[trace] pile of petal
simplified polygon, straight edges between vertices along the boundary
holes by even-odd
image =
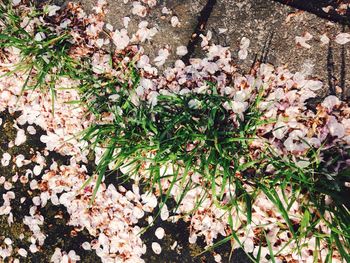
[[[146,21],[140,23],[138,31],[131,35],[127,30],[128,19],[124,21],[125,28],[115,31],[111,25],[104,23],[105,1],[100,1],[95,9],[97,14],[86,16],[79,6],[71,4],[67,7],[86,28],[74,28],[73,21],[68,18],[60,22],[61,29],[71,26],[75,46],[70,55],[75,59],[90,55],[93,75],[123,78],[124,73],[111,66],[109,62],[117,53],[123,66],[133,60],[142,77],[133,98],[133,102],[147,101],[150,105],[157,106],[157,97],[161,94],[211,93],[209,82],[216,83],[218,93],[231,100],[223,105],[232,118],[232,124],[238,125],[240,119],[244,119],[246,111],[262,88],[263,98],[259,106],[263,114],[262,120],[276,120],[258,128],[259,139],[251,147],[252,152],[262,150],[265,141],[269,142],[280,157],[291,158],[300,167],[309,167],[310,161],[304,154],[312,147],[320,150],[320,159],[326,163],[330,157],[322,152],[335,146],[344,157],[329,169],[335,173],[349,164],[347,153],[341,151],[350,146],[350,108],[335,96],[328,96],[314,109],[308,109],[307,100],[317,97],[317,92],[322,89],[323,83],[297,72],[293,74],[284,68],[276,68],[266,64],[256,65],[251,74],[243,75],[237,72],[228,48],[208,43],[210,38],[203,36],[202,48],[208,53],[204,59],[191,59],[189,66],[180,60],[176,61],[174,67],[165,69],[164,73],[158,73],[157,66],[162,66],[169,55],[168,48],[160,49],[154,66],[147,55],[143,54],[142,48],[130,45],[150,40],[157,32],[157,28],[150,28]],[[46,239],[40,228],[45,218],[36,212],[35,206],[44,206],[48,200],[54,205],[64,205],[70,216],[69,225],[86,228],[97,240],[83,245],[84,249],[94,249],[103,262],[142,262],[141,256],[147,251],[138,233],[142,230],[136,223],[148,212],[152,212],[159,202],[154,194],[142,194],[135,183],[132,192],[117,186],[101,184],[93,204],[89,206],[94,184],[88,184],[84,189],[80,188],[88,178],[88,172],[83,163],[87,163],[87,143],[78,139],[77,135],[95,121],[94,116],[84,107],[77,107],[67,102],[80,100],[80,93],[73,88],[80,84],[69,78],[59,78],[53,115],[51,96],[38,90],[21,92],[27,77],[25,71],[0,78],[0,111],[20,112],[16,123],[40,126],[47,133],[40,138],[48,150],[72,157],[70,166],[59,166],[53,161],[49,170],[45,172],[37,187],[41,190],[41,196],[33,200],[33,209],[23,220],[33,233],[31,244],[41,246]],[[182,217],[190,222],[190,243],[195,243],[198,236],[204,236],[209,246],[221,235],[226,236],[235,231],[246,252],[251,252],[257,257],[262,225],[272,246],[272,251],[278,255],[280,262],[312,262],[316,242],[314,237],[305,237],[301,255],[296,253],[296,245],[285,228],[285,220],[265,195],[260,192],[253,204],[253,220],[250,226],[241,227],[242,222],[247,222],[244,213],[230,212],[233,219],[233,229],[228,225],[229,217],[227,212],[216,205],[209,194],[193,214],[187,215],[194,207],[202,192],[201,175],[193,173],[191,179],[198,186],[188,192],[173,215],[169,217],[167,209],[162,209],[162,219],[175,221]],[[15,48],[6,48],[6,58],[1,59],[0,75],[4,75],[20,61],[20,54]],[[156,1],[133,1],[132,13],[144,18]],[[53,263],[64,260],[79,261],[79,256],[73,251],[66,253],[57,248],[52,258]],[[0,209],[0,215],[10,215],[10,203],[14,196],[14,192],[8,191],[3,197],[4,202]],[[290,212],[296,224],[301,222],[303,216],[296,201]],[[0,248],[0,256],[4,258],[11,256],[11,240],[7,240],[4,248]],[[242,38],[240,58],[244,60],[250,41]],[[182,190],[180,185],[175,184],[170,193],[176,201],[180,197]],[[64,16],[65,12],[59,13],[59,7],[49,6],[49,16]],[[19,128],[15,145],[25,143],[25,132]],[[330,247],[322,242],[320,256],[324,261]],[[262,262],[269,261],[264,257],[270,253],[266,243],[261,250]],[[115,55],[106,51],[110,41],[116,46]],[[330,231],[326,225],[319,222],[320,231],[325,235]],[[10,156],[4,155],[1,162],[5,167],[10,161]],[[162,253],[158,243],[153,243],[152,247],[155,253]],[[162,187],[168,190],[171,180],[162,180]],[[332,254],[334,262],[341,262],[338,252]],[[97,162],[103,151],[96,147]],[[110,122],[113,115],[106,115],[104,121]],[[18,4],[14,0],[15,8],[29,8]],[[186,51],[182,46],[177,52],[184,55]],[[107,32],[109,38],[100,38],[101,34]],[[308,45],[303,39],[299,39],[300,44]],[[141,170],[139,177],[148,177]],[[36,184],[31,176],[29,184]],[[19,158],[18,163],[24,162],[24,158]],[[191,105],[196,108],[196,100]],[[31,252],[35,253],[36,249],[32,247]],[[286,189],[287,196],[291,189]],[[176,18],[171,22],[177,24]],[[5,188],[7,182],[2,182]]]

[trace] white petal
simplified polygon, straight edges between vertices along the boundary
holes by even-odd
[[[341,33],[337,35],[335,39],[335,42],[339,44],[343,45],[349,42],[350,42],[350,34],[348,33]]]
[[[171,19],[171,25],[174,27],[176,27],[180,25],[180,24],[179,20],[177,16],[173,16]]]
[[[124,17],[123,20],[123,24],[126,29],[128,28],[129,23],[131,19],[128,17]]]
[[[177,46],[176,54],[180,56],[183,56],[187,54],[188,52],[187,47],[185,46],[179,46],[178,48]]]
[[[244,37],[241,39],[240,46],[241,49],[246,49],[248,48],[250,44],[250,40],[248,38]]]
[[[295,37],[295,39],[296,43],[303,47],[310,49],[312,47],[307,43],[305,43],[313,38],[313,36],[309,33],[308,32],[302,37],[299,36]]]
[[[135,207],[133,210],[133,214],[137,219],[141,219],[144,215],[144,211],[140,208],[139,207]]]
[[[248,53],[247,49],[243,49],[239,50],[238,54],[238,58],[241,60],[243,60],[247,58],[248,54]]]
[[[332,110],[334,106],[340,105],[341,101],[335,96],[333,95],[329,95],[331,96],[326,97],[322,103],[321,104],[322,106],[327,108],[328,110]]]
[[[129,45],[130,39],[127,33],[128,33],[126,29],[122,29],[120,30],[121,31],[117,30],[112,34],[112,38],[114,43],[116,46],[117,50],[122,50],[126,48]]]
[[[288,130],[288,128],[286,124],[282,122],[277,122],[274,127],[274,129],[273,133],[274,137],[278,139],[282,139],[285,135]]]
[[[152,242],[152,249],[155,254],[160,254],[162,249],[161,250],[161,246],[158,244],[160,243],[154,242]]]
[[[336,137],[340,138],[344,137],[345,133],[345,129],[343,125],[342,124],[337,122],[338,121],[333,121],[328,124],[328,127],[331,135]]]
[[[60,7],[56,5],[51,5],[47,6],[47,8],[48,16],[52,16],[55,15],[58,10],[60,10]]]
[[[7,152],[3,153],[3,155],[1,161],[2,166],[8,166],[10,162],[11,158],[11,155],[8,153]]]
[[[26,141],[26,137],[25,132],[23,129],[19,129],[17,132],[17,135],[15,141],[15,145],[18,146],[22,144]]]
[[[322,36],[321,34],[320,40],[322,43],[322,45],[325,45],[329,43],[330,41],[330,39],[326,36],[328,35],[324,34]]]
[[[162,239],[164,237],[165,233],[164,229],[160,227],[158,227],[155,232],[155,236],[159,239]]]
[[[21,247],[18,251],[18,254],[23,257],[27,257],[27,253],[28,254],[26,250],[22,248]]]
[[[145,17],[147,14],[147,8],[144,6],[139,2],[133,2],[132,14],[133,14],[137,15],[141,17]]]
[[[13,7],[14,6],[15,6],[19,4],[20,4],[21,0],[12,0]]]
[[[40,165],[35,165],[34,169],[33,170],[34,175],[36,175],[36,176],[41,174],[43,167]]]
[[[91,250],[91,246],[89,242],[85,242],[82,244],[82,248],[85,250]]]
[[[323,86],[323,83],[321,81],[311,80],[307,80],[304,86],[304,88],[314,91],[320,90]]]
[[[219,262],[218,263],[222,262],[222,258],[220,254],[216,254],[214,257],[215,262]]]
[[[192,233],[189,237],[189,243],[192,244],[196,243],[197,239],[197,235],[194,233]]]
[[[29,248],[29,249],[31,253],[35,253],[39,251],[38,247],[34,244],[31,244]]]
[[[161,219],[164,221],[168,219],[169,217],[169,213],[168,208],[166,204],[164,204],[161,210],[160,215]]]

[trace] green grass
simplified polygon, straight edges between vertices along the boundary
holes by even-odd
[[[112,113],[114,117],[112,123],[95,124],[85,131],[83,139],[91,142],[92,146],[106,147],[106,151],[96,170],[98,177],[96,187],[98,187],[111,164],[115,170],[127,166],[131,168],[125,179],[141,171],[148,176],[143,182],[148,189],[154,189],[156,185],[160,185],[162,179],[168,178],[172,183],[165,193],[160,193],[164,198],[162,204],[169,198],[171,189],[175,183],[181,185],[183,193],[177,202],[178,206],[187,192],[197,185],[191,181],[191,172],[196,172],[202,175],[204,191],[202,197],[211,197],[216,205],[228,211],[236,210],[246,216],[247,220],[242,223],[243,227],[252,223],[252,205],[258,193],[262,191],[281,213],[286,224],[283,228],[291,233],[299,248],[306,245],[302,241],[311,234],[329,243],[331,248],[335,246],[344,258],[348,257],[350,235],[348,222],[349,212],[344,203],[344,198],[339,196],[344,189],[343,183],[349,177],[349,173],[337,174],[331,182],[325,177],[328,173],[326,164],[320,161],[320,150],[311,148],[306,154],[311,163],[309,167],[301,169],[296,165],[291,156],[280,158],[265,139],[265,149],[257,155],[252,153],[250,145],[257,138],[263,139],[257,133],[258,128],[275,120],[262,120],[258,105],[264,96],[264,90],[258,90],[257,95],[246,112],[244,120],[240,120],[238,126],[230,119],[230,115],[222,105],[229,100],[227,97],[218,95],[214,84],[211,83],[212,90],[210,94],[160,95],[156,107],[142,101],[137,105],[133,104],[131,97],[138,84],[139,78],[131,64],[128,70],[130,79],[121,85],[122,89],[118,92],[105,93],[93,101],[102,106],[96,116],[101,116],[106,112]],[[290,209],[294,202],[298,202],[301,197],[304,216],[300,225],[296,225],[290,217]],[[223,204],[224,188],[229,184],[234,193],[229,203]],[[332,231],[330,236],[324,235],[316,225],[321,221],[326,222]],[[292,197],[281,199],[277,190],[284,191],[288,186],[292,188]],[[325,194],[333,197],[334,203],[327,208],[324,203]],[[111,105],[106,98],[112,94],[119,94],[119,99]],[[274,166],[275,172],[271,174],[265,172],[268,163]],[[161,167],[173,167],[173,173],[161,172]],[[194,109],[189,106],[193,99],[197,100],[198,107]],[[331,213],[333,218],[330,223],[325,217],[325,213]],[[199,199],[193,212],[200,206],[202,199]],[[146,162],[150,165],[145,172],[143,166]],[[218,185],[216,179],[222,179],[222,183]],[[191,149],[186,148],[190,143],[194,145]],[[231,236],[224,240],[238,239]],[[247,185],[254,190],[247,191]],[[239,162],[244,157],[244,163]]]
[[[237,121],[232,120],[232,114],[223,107],[224,103],[232,101],[228,97],[219,95],[215,83],[207,82],[211,89],[209,94],[190,94],[181,95],[172,93],[158,96],[158,103],[153,106],[141,99],[136,105],[133,99],[141,77],[133,59],[126,65],[119,62],[121,57],[111,56],[111,66],[121,74],[117,77],[94,74],[90,66],[88,57],[83,57],[79,60],[72,58],[70,52],[74,47],[70,33],[71,28],[56,31],[57,22],[49,20],[40,8],[33,9],[27,16],[34,19],[41,15],[47,18],[45,25],[38,25],[33,33],[28,33],[21,26],[23,12],[5,4],[0,5],[0,20],[2,27],[0,34],[0,49],[6,57],[6,48],[14,47],[20,50],[22,60],[10,74],[20,71],[29,74],[22,91],[39,88],[44,93],[51,93],[53,104],[56,91],[56,82],[61,77],[68,77],[79,81],[77,88],[81,96],[81,101],[71,103],[78,103],[96,116],[97,121],[90,126],[80,137],[84,140],[90,142],[90,148],[103,147],[105,151],[95,170],[97,177],[92,198],[92,203],[104,176],[115,176],[114,171],[129,166],[129,172],[123,176],[125,180],[141,172],[145,175],[142,182],[150,192],[157,186],[161,189],[161,180],[165,178],[170,180],[170,186],[165,192],[161,192],[160,207],[171,197],[170,192],[176,183],[182,188],[182,194],[176,202],[175,211],[189,190],[199,186],[191,178],[191,174],[195,172],[202,176],[201,187],[204,189],[192,213],[200,206],[205,197],[209,197],[219,207],[227,211],[233,234],[214,245],[214,247],[231,240],[240,243],[235,231],[231,210],[247,218],[240,222],[243,228],[254,223],[252,207],[258,195],[263,192],[283,216],[284,222],[279,222],[281,228],[290,233],[300,249],[304,245],[304,240],[312,235],[317,237],[317,242],[326,241],[330,249],[329,260],[333,250],[337,249],[344,259],[349,261],[350,237],[350,215],[343,194],[345,181],[349,180],[349,170],[339,173],[331,172],[335,163],[326,162],[336,156],[341,157],[339,149],[334,147],[327,150],[310,148],[306,155],[310,162],[308,168],[299,168],[293,160],[292,156],[280,157],[273,149],[266,136],[259,133],[259,128],[277,120],[265,120],[259,106],[269,95],[263,87],[256,89],[243,118],[236,116]],[[298,202],[303,212],[301,223],[297,225],[291,217],[291,208],[294,202]],[[317,225],[320,221],[325,222],[331,230],[330,235],[324,235]],[[265,230],[261,232],[260,245],[265,242],[271,253],[273,244],[268,243]],[[252,144],[256,139],[263,142],[263,148],[256,152]],[[41,41],[35,41],[34,37],[40,31],[47,37]],[[229,202],[223,202],[227,185],[230,189]],[[325,195],[331,196],[333,203],[326,205]],[[107,115],[113,115],[112,121],[106,123],[103,119]],[[284,191],[288,188],[292,188],[292,197],[288,196]],[[266,172],[268,165],[273,165],[274,173]],[[314,257],[316,263],[319,255],[315,250]],[[128,57],[133,57],[133,53],[128,53]],[[259,262],[260,253],[255,260]],[[275,257],[270,253],[272,262]],[[195,100],[196,106],[191,106]]]
[[[0,4],[0,23],[2,27],[0,34],[0,48],[4,56],[6,56],[6,48],[15,48],[19,50],[21,56],[21,60],[16,66],[1,77],[18,72],[23,72],[28,76],[22,88],[22,92],[28,90],[41,89],[44,93],[48,93],[52,98],[54,104],[56,93],[56,82],[61,77],[77,78],[78,68],[81,67],[79,62],[68,54],[74,46],[73,40],[70,34],[70,29],[58,29],[57,24],[53,23],[42,8],[34,8],[24,11],[12,6],[11,3],[5,2]],[[34,22],[32,32],[27,32],[26,26]],[[36,34],[41,34],[45,39],[35,39]],[[43,17],[44,22],[39,22],[37,17]],[[24,25],[23,15],[25,15],[28,19]]]

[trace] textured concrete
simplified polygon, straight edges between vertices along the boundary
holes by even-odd
[[[285,66],[294,71],[305,71],[325,82],[328,86],[324,91],[322,95],[326,94],[329,90],[334,91],[337,86],[346,90],[350,83],[347,74],[350,58],[350,44],[342,46],[332,41],[330,45],[322,45],[320,38],[322,34],[326,34],[331,39],[341,32],[349,30],[346,25],[346,20],[338,19],[339,23],[324,19],[312,13],[306,12],[278,2],[287,2],[283,0],[274,1],[270,0],[165,0],[159,1],[156,7],[152,8],[146,17],[142,18],[131,14],[132,1],[125,5],[122,1],[107,0],[108,5],[107,21],[117,28],[122,28],[122,19],[126,16],[131,18],[129,32],[136,32],[138,23],[144,20],[148,21],[150,26],[156,26],[159,32],[154,36],[152,40],[142,45],[151,59],[156,58],[159,49],[168,46],[172,53],[163,68],[172,65],[175,60],[179,58],[176,54],[176,47],[182,45],[189,46],[190,53],[189,57],[204,55],[200,47],[199,33],[203,33],[210,29],[213,33],[213,41],[224,46],[230,46],[234,57],[237,58],[241,39],[246,36],[251,41],[248,58],[242,61],[237,59],[237,64],[241,66],[242,71],[248,72],[254,61],[268,62],[277,66]],[[313,5],[305,4],[299,1],[287,1],[292,5],[319,13],[329,1],[322,1]],[[310,49],[298,46],[295,41],[295,37],[302,36],[308,31],[313,37],[308,43],[312,45]],[[179,18],[181,25],[175,28],[171,26],[170,20],[172,15],[162,15],[161,11],[163,7],[167,7]],[[95,4],[95,0],[80,1],[85,9],[89,12]],[[214,6],[210,13],[204,10],[210,2]],[[226,32],[219,35],[219,28],[227,28]],[[337,17],[329,16],[330,20],[337,20]],[[197,33],[197,39],[192,37]],[[63,0],[56,0],[62,4]]]
[[[123,28],[123,17],[129,17],[131,19],[128,30],[129,33],[135,33],[138,28],[138,24],[142,21],[146,21],[150,24],[148,27],[155,27],[158,29],[158,33],[149,41],[142,43],[142,47],[145,49],[145,53],[149,55],[152,60],[157,56],[159,49],[167,46],[171,50],[169,58],[163,68],[166,66],[171,66],[174,61],[179,58],[176,54],[176,48],[179,46],[186,46],[191,38],[193,31],[197,24],[197,16],[206,4],[206,0],[166,0],[158,1],[158,5],[149,10],[148,16],[143,18],[132,14],[132,1],[126,4],[124,4],[122,0],[108,0],[108,12],[106,16],[108,22],[117,29]],[[80,2],[87,12],[91,11],[96,2],[95,0],[90,0],[84,1],[74,0],[70,2]],[[171,26],[171,16],[177,16],[180,22],[180,25],[176,27]],[[164,6],[173,12],[167,15],[161,13]],[[58,5],[68,1],[57,0]]]
[[[343,31],[343,25],[334,23],[307,12],[300,11],[291,7],[269,0],[218,0],[216,7],[210,17],[206,28],[214,32],[219,28],[228,28],[227,32],[221,35],[216,35],[216,41],[221,44],[230,46],[233,51],[233,55],[237,57],[240,41],[244,36],[251,40],[249,51],[248,59],[243,61],[237,60],[244,70],[248,71],[255,59],[261,60],[279,66],[285,66],[294,71],[309,71],[311,75],[319,78],[327,83],[330,81],[333,86],[337,85],[345,88],[345,84],[349,86],[349,78],[345,75],[349,65],[350,51],[350,44],[342,46],[331,40],[331,45],[321,45],[320,36],[326,33],[328,37],[332,39],[339,33]],[[310,33],[314,37],[308,42],[311,46],[310,49],[298,46],[295,41],[295,36],[303,36],[306,32]]]

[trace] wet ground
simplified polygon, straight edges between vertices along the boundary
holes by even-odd
[[[42,229],[46,236],[45,243],[36,254],[28,253],[28,258],[19,257],[21,262],[50,262],[50,259],[56,247],[58,247],[65,251],[75,250],[81,257],[84,262],[99,262],[99,259],[94,252],[84,251],[80,245],[84,242],[94,239],[85,230],[76,232],[73,227],[66,225],[69,217],[63,206],[54,206],[49,201],[46,206],[39,209],[39,214],[43,215],[45,219]],[[30,207],[33,205],[32,198],[40,193],[39,190],[31,190],[28,183],[24,184],[18,179],[13,185],[12,191],[15,193],[16,197],[11,203],[12,211],[14,218],[14,223],[10,226],[7,221],[7,215],[0,216],[0,245],[5,238],[10,238],[14,243],[13,248],[23,248],[28,251],[30,243],[28,239],[32,234],[28,227],[23,222],[24,216],[29,215]],[[45,146],[40,140],[40,134],[43,134],[37,126],[37,135],[28,136],[25,144],[9,148],[8,143],[16,138],[17,131],[13,126],[14,117],[7,113],[1,113],[0,116],[4,122],[0,127],[0,139],[1,143],[0,152],[0,157],[5,152],[9,153],[13,159],[16,155],[23,154],[27,160],[33,158],[37,152],[43,153]],[[11,161],[9,166],[0,166],[0,176],[5,176],[7,181],[12,181],[12,177],[17,173],[19,177],[25,174],[27,169],[33,169],[35,164],[33,163],[23,166],[19,168]],[[46,156],[48,166],[53,159],[62,164],[66,162],[65,158],[54,154]],[[0,187],[0,195],[7,192],[2,185]],[[34,177],[39,183],[41,175]],[[25,201],[21,203],[20,198],[26,197]],[[20,128],[26,129],[26,126]],[[29,180],[34,179],[30,177]]]
[[[7,215],[0,215],[0,248],[5,238],[10,238],[13,242],[14,252],[11,258],[7,258],[4,262],[11,262],[15,258],[19,258],[20,262],[43,263],[49,262],[56,248],[68,252],[73,249],[81,258],[81,262],[102,262],[94,250],[90,251],[84,250],[81,245],[86,241],[91,242],[94,238],[84,229],[78,229],[68,225],[69,215],[63,205],[55,206],[49,201],[45,206],[38,209],[37,213],[44,216],[44,223],[41,227],[41,231],[45,234],[46,238],[43,246],[39,247],[39,251],[33,254],[29,252],[31,232],[28,226],[23,223],[24,216],[28,216],[33,205],[32,198],[40,194],[40,190],[31,190],[28,183],[23,183],[18,179],[10,190],[14,192],[16,197],[11,203],[14,222],[9,226]],[[169,263],[176,262],[209,262],[215,262],[212,251],[201,254],[205,249],[204,241],[200,239],[195,245],[188,242],[189,235],[188,224],[181,220],[176,223],[166,222],[157,217],[154,225],[143,234],[142,238],[148,249],[143,258],[148,263],[165,262]],[[33,163],[18,168],[13,161],[15,156],[23,154],[27,160],[31,159],[39,152],[44,155],[45,146],[40,140],[40,136],[44,132],[36,126],[37,134],[33,135],[26,133],[27,141],[19,146],[9,147],[8,143],[15,140],[17,131],[13,126],[15,117],[4,111],[0,116],[3,122],[0,128],[0,157],[6,152],[10,154],[12,158],[9,166],[0,166],[0,176],[5,176],[6,180],[11,182],[14,175],[18,174],[19,177],[26,173],[27,169],[33,169],[35,164]],[[223,257],[223,262],[250,262],[243,251],[237,250],[232,253],[230,261],[231,247],[228,243],[214,250]],[[60,164],[68,164],[70,159],[50,152],[45,158],[47,166],[43,171],[50,165],[53,159]],[[158,242],[162,248],[162,254],[156,255],[151,248],[152,242]],[[154,233],[158,226],[165,230],[165,237],[161,240],[157,239]],[[105,182],[107,184],[118,184],[117,176],[109,175]],[[18,247],[28,250],[28,255],[25,259],[17,254]],[[7,193],[4,186],[0,184],[0,195]],[[39,182],[42,175],[30,176],[29,181],[34,178]],[[147,221],[143,220],[138,223],[144,227],[148,226]],[[124,183],[125,188],[129,188],[131,184]],[[26,130],[28,125],[18,127]],[[20,201],[24,196],[26,201]],[[154,211],[153,216],[158,212]],[[177,245],[173,246],[176,241]]]

